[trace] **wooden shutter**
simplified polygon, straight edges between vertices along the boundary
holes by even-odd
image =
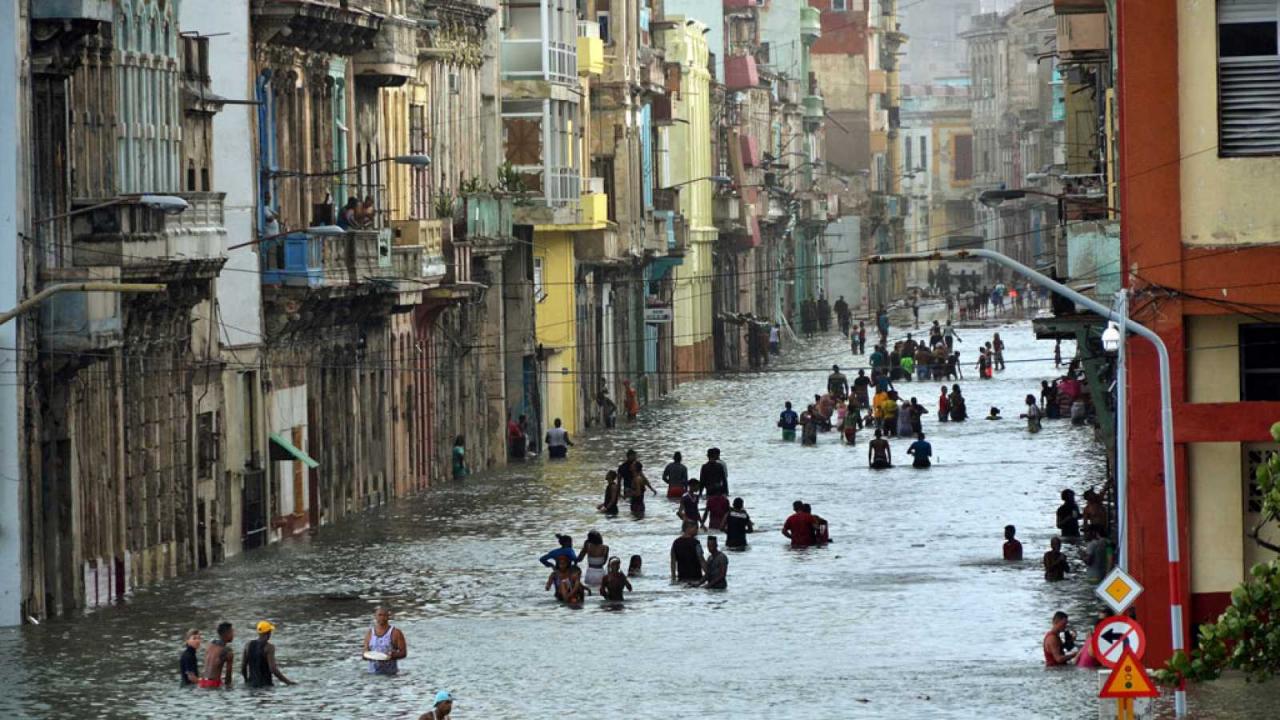
[[[973,176],[973,135],[955,135],[954,140],[953,179],[957,181],[971,180]]]

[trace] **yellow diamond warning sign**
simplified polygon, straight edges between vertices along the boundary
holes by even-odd
[[[1095,588],[1095,592],[1117,615],[1123,614],[1142,592],[1144,588],[1122,569],[1117,567],[1103,579],[1102,583]]]
[[[1159,695],[1159,691],[1133,652],[1125,648],[1122,657],[1105,682],[1099,694],[1099,698],[1125,698],[1154,697]]]

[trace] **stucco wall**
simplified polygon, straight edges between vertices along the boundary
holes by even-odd
[[[253,240],[256,217],[255,132],[254,119],[255,107],[251,105],[227,105],[213,119],[213,188],[225,193],[224,210],[225,242],[230,246]],[[248,100],[255,97],[250,63],[252,59],[249,0],[223,0],[217,3],[185,2],[180,5],[180,27],[194,28],[211,37],[209,43],[209,68],[212,92],[229,99]],[[222,344],[233,347],[259,344],[262,330],[258,254],[252,246],[228,252],[228,260],[217,281],[217,296],[222,322]]]
[[[1239,341],[1238,326],[1244,322],[1257,322],[1251,319],[1234,316],[1190,316],[1186,318],[1188,345],[1191,349],[1187,354],[1187,391],[1189,401],[1195,403],[1222,402],[1235,402],[1240,400],[1240,386],[1239,351],[1236,346]]]
[[[1216,3],[1193,0],[1182,0],[1178,5],[1178,74],[1181,170],[1181,213],[1183,242],[1192,245],[1220,245],[1280,242],[1280,203],[1259,188],[1273,187],[1280,182],[1280,157],[1220,158],[1217,151],[1218,133]],[[1127,168],[1126,173],[1141,172],[1142,168]]]
[[[1243,579],[1245,542],[1243,516],[1244,501],[1240,443],[1197,443],[1188,445],[1191,570],[1191,588],[1193,593],[1229,591]]]

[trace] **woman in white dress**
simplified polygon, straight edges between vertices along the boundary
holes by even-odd
[[[606,565],[609,555],[609,547],[603,543],[602,535],[593,530],[588,533],[587,538],[577,558],[579,564],[585,559],[587,563],[587,569],[583,581],[584,586],[590,588],[598,588],[606,573]]]

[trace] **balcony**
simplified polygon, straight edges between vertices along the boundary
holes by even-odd
[[[464,194],[462,198],[466,224],[466,239],[471,245],[474,253],[482,254],[506,252],[513,241],[513,201],[511,197],[488,194]]]
[[[731,56],[725,60],[725,88],[730,91],[740,91],[758,87],[760,80],[756,60],[752,55],[744,54]]]
[[[445,246],[452,232],[452,220],[408,220],[391,222],[392,246],[392,262],[396,277],[437,280],[446,275]]]
[[[339,236],[314,236],[301,232],[293,233],[261,244],[262,281],[263,285],[313,289],[354,287],[380,277],[390,276],[394,262],[392,250],[392,230],[353,230]]]
[[[113,21],[112,0],[40,0],[30,4],[30,16],[32,20],[78,20],[109,23]]]
[[[372,47],[357,54],[353,59],[353,67],[357,80],[381,87],[399,87],[416,74],[418,50],[417,45],[417,24],[407,18],[388,16],[382,23],[372,42]]]
[[[679,257],[684,255],[688,247],[688,228],[684,217],[680,213],[669,210],[663,210],[655,209],[652,214],[653,222],[653,235],[655,242],[651,244],[661,254]]]
[[[818,9],[806,5],[801,7],[800,24],[800,30],[801,38],[807,43],[811,44],[820,38],[822,34],[821,29],[821,13]]]
[[[1057,16],[1057,45],[1058,53],[1063,63],[1087,62],[1106,59],[1109,55],[1110,40],[1106,12],[1084,14],[1061,14]]]
[[[604,45],[599,33],[600,26],[597,22],[579,21],[577,25],[577,70],[579,75],[594,75],[598,76],[603,73],[605,64],[604,55]]]
[[[383,21],[383,16],[334,0],[253,0],[251,8],[251,21],[256,41],[339,55],[350,55],[373,47],[374,40]]]
[[[528,2],[506,4],[506,28],[500,44],[500,66],[503,80],[534,80],[576,85],[578,76],[576,30],[576,6],[564,0],[532,0]]]
[[[871,215],[883,221],[889,221],[903,218],[906,206],[905,198],[900,195],[888,193],[877,192],[871,194]]]
[[[1118,221],[1101,220],[1097,221],[1080,221],[1067,226],[1066,253],[1068,277],[1089,279],[1093,286],[1089,293],[1096,298],[1111,299],[1120,287],[1122,274],[1116,271],[1121,267],[1120,246],[1120,229]]]
[[[731,195],[723,195],[714,197],[713,206],[713,221],[716,227],[723,232],[732,232],[743,228],[743,204],[741,198]]]
[[[825,116],[824,98],[820,95],[813,94],[803,97],[803,117],[806,124],[821,124]]]
[[[224,261],[225,229],[223,222],[223,193],[187,193],[178,195],[188,202],[189,208],[181,214],[171,215],[128,202],[97,209],[71,218],[72,265],[76,267],[122,267],[125,279],[163,276],[170,273],[213,275]]]
[[[48,351],[86,352],[111,348],[118,345],[122,340],[121,293],[99,293],[65,292],[54,295],[39,306],[41,328],[40,337],[41,349]],[[88,281],[119,282],[121,278],[120,267],[93,267],[73,270],[57,281]]]
[[[588,225],[603,225],[609,222],[608,213],[608,195],[603,192],[603,178],[589,178],[588,191],[582,194],[579,205],[581,216],[581,223]]]

